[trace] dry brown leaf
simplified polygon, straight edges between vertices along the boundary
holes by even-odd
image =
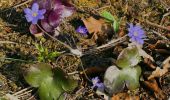
[[[156,67],[150,59],[146,58],[144,58],[144,63],[148,65],[150,68],[155,69],[156,69]]]
[[[102,19],[100,19],[98,20],[93,17],[90,17],[86,19],[83,18],[82,20],[84,23],[89,33],[96,33],[101,32],[103,27],[106,28],[107,27],[104,20]]]
[[[118,93],[118,94],[113,96],[112,99],[113,100],[140,100],[139,96],[132,96],[126,93]]]
[[[104,40],[108,40],[106,39],[111,38],[111,36],[113,33],[113,28],[107,23],[106,22],[104,19],[100,18],[101,19],[95,19],[94,17],[91,17],[87,18],[82,18],[82,20],[85,25],[87,29],[90,34],[94,34],[92,35],[92,39],[95,41],[97,41],[101,43],[107,42]]]
[[[169,68],[170,68],[170,57],[168,57],[165,61],[164,59],[163,65],[163,69],[162,69],[159,67],[157,67],[155,71],[151,72],[153,73],[148,77],[148,81],[149,80],[155,77],[160,77],[167,73]]]
[[[168,69],[162,69],[159,67],[157,67],[155,71],[151,72],[153,73],[148,77],[148,81],[149,80],[155,77],[160,77],[164,75],[164,74],[168,72]]]
[[[145,81],[144,80],[144,84],[150,89],[153,90],[156,97],[160,99],[165,99],[165,95],[161,89],[159,88],[157,83],[155,79],[151,79],[153,80]]]

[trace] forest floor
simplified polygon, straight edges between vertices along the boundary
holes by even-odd
[[[117,17],[117,18],[121,18],[120,32],[117,34],[113,34],[112,39],[116,39],[122,37],[126,31],[127,23],[140,23],[147,35],[147,39],[144,44],[143,49],[150,55],[154,58],[154,62],[148,64],[140,63],[141,67],[146,71],[142,73],[145,81],[140,83],[140,88],[134,92],[135,91],[129,91],[125,89],[122,93],[118,93],[112,97],[117,99],[114,100],[129,100],[133,97],[133,100],[139,100],[139,98],[143,100],[166,100],[170,95],[170,72],[168,72],[162,76],[151,80],[145,79],[156,69],[150,66],[162,66],[163,61],[170,56],[170,0],[72,0],[72,4],[74,4],[76,11],[73,15],[63,20],[63,21],[60,25],[60,31],[65,35],[60,40],[70,45],[74,48],[77,46],[83,48],[83,50],[87,50],[90,48],[94,48],[103,44],[107,43],[104,33],[98,34],[98,41],[94,38],[85,37],[75,32],[77,27],[83,24],[82,18],[88,18],[91,16],[98,16],[100,12],[106,10]],[[45,37],[44,41],[40,38],[34,37],[29,31],[29,24],[26,20],[24,16],[23,9],[29,6],[29,3],[18,7],[16,6],[23,2],[23,0],[0,0],[0,97],[8,93],[13,94],[24,89],[30,86],[25,82],[22,69],[32,61],[36,61],[37,59],[38,51],[35,46],[35,43],[39,44],[40,42],[50,51],[56,51],[60,52],[69,50],[59,43],[49,37]],[[88,100],[96,100],[103,99],[103,97],[90,88],[92,83],[89,83],[85,76],[87,75],[90,79],[91,77],[98,76],[102,77],[107,67],[111,66],[118,55],[123,48],[127,47],[127,41],[118,44],[111,48],[95,52],[84,56],[80,59],[72,55],[63,55],[57,58],[57,62],[55,61],[49,63],[52,65],[56,65],[62,68],[66,73],[79,72],[78,76],[80,83],[78,88],[74,92],[69,95],[69,98]],[[21,99],[26,100],[33,95],[32,100],[37,99],[36,92],[34,88],[32,94],[24,97]],[[82,61],[86,74],[84,76],[83,70],[80,66]],[[77,77],[76,74],[72,76]]]

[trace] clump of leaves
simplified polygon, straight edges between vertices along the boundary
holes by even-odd
[[[41,62],[51,61],[55,59],[55,57],[57,57],[62,53],[55,51],[53,52],[49,52],[47,48],[46,48],[41,45],[35,44],[35,46],[38,51],[38,61]]]
[[[32,86],[38,88],[38,90],[39,96],[41,100],[63,100],[64,98],[63,93],[70,91],[72,91],[77,85],[77,81],[74,80],[69,77],[64,73],[62,69],[58,68],[51,69],[51,66],[45,63],[37,63],[39,64],[35,64],[30,67],[25,76],[24,76],[26,81]]]
[[[128,47],[123,50],[118,57],[117,61],[116,62],[117,68],[116,66],[112,66],[108,68],[106,72],[105,71],[104,83],[106,87],[106,91],[111,95],[114,93],[116,93],[120,92],[124,89],[125,85],[128,89],[133,90],[139,87],[139,80],[141,73],[141,69],[139,65],[137,65],[140,61],[141,58],[139,52],[138,53],[138,48],[135,46],[130,46],[132,47]]]
[[[119,30],[120,20],[117,20],[115,16],[113,16],[110,12],[106,11],[103,11],[100,15],[107,20],[108,20],[108,22],[112,23],[112,26],[116,34]]]

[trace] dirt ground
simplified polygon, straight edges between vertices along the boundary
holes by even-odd
[[[170,0],[72,0],[72,4],[74,4],[76,11],[72,16],[65,19],[60,25],[60,29],[63,34],[64,38],[62,37],[60,40],[72,45],[72,47],[78,46],[84,48],[84,50],[89,49],[85,47],[95,47],[101,44],[95,44],[94,41],[88,41],[85,46],[83,40],[87,38],[80,35],[75,32],[76,27],[83,24],[81,18],[86,17],[97,15],[104,10],[106,10],[110,12],[114,15],[121,19],[121,29],[125,30],[127,23],[140,23],[145,30],[147,35],[147,40],[145,40],[144,49],[149,54],[154,58],[155,62],[154,64],[161,67],[161,62],[170,56],[170,31],[169,31],[159,26],[164,26],[170,30]],[[58,51],[60,52],[65,51],[69,51],[65,47],[48,37],[47,36],[43,42],[40,38],[37,38],[30,34],[29,29],[30,24],[26,22],[23,11],[24,8],[29,6],[30,3],[14,8],[25,0],[0,0],[0,40],[2,43],[0,41],[0,97],[8,93],[16,93],[16,92],[29,87],[29,86],[24,79],[22,70],[25,66],[30,61],[36,60],[37,54],[38,52],[34,45],[36,43],[40,43],[40,40],[44,47],[48,48],[49,51]],[[118,46],[99,52],[101,51],[96,52],[93,54],[87,55],[82,58],[83,65],[87,72],[88,77],[92,77],[96,75],[103,76],[104,70],[112,64],[112,59],[116,59],[118,55],[116,52],[121,52],[116,50]],[[132,96],[136,95],[140,96],[140,100],[166,100],[170,95],[170,74],[169,72],[162,77],[155,79],[159,87],[162,91],[157,93],[149,87],[145,86],[141,81],[141,86],[139,90],[133,91],[129,91],[125,90],[125,92]],[[79,74],[80,82],[79,86],[74,92],[69,95],[71,99],[76,95],[78,100],[99,100],[103,98],[97,94],[90,87],[91,84],[87,81],[83,74]],[[82,68],[80,66],[80,62],[77,58],[70,55],[65,55],[60,58],[57,63],[55,62],[49,62],[53,65],[56,65],[64,69],[68,73],[76,71],[82,72]],[[103,67],[101,71],[91,72],[90,67]],[[147,68],[143,67],[142,69],[147,71],[142,73],[147,76],[147,73],[150,73],[154,70]],[[26,100],[30,96],[36,95],[36,89],[33,89],[32,94],[29,94],[28,97],[24,97],[21,99]],[[123,48],[128,44],[127,43],[119,44],[119,47]],[[162,34],[160,36],[154,33],[154,31]],[[165,37],[169,40],[164,40],[161,36]],[[157,41],[162,41],[157,45],[156,46]],[[36,100],[37,96],[31,99]],[[145,66],[145,64],[141,63],[141,66]],[[113,37],[117,38],[115,33]],[[5,58],[14,58],[12,59],[3,59]],[[81,93],[78,96],[77,93]],[[74,42],[72,38],[76,41]],[[145,79],[145,75],[143,78]]]

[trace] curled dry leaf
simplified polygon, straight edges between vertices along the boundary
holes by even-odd
[[[86,19],[84,18],[82,18],[82,22],[83,21],[85,25],[88,30],[89,33],[94,33],[94,34],[98,33],[102,31],[102,27],[107,28],[107,27],[104,20],[102,19],[100,19],[98,20],[93,17],[90,17]]]
[[[165,99],[165,95],[161,89],[159,88],[157,83],[155,79],[151,79],[153,80],[145,81],[144,80],[144,84],[150,89],[153,90],[156,97],[160,99],[164,99],[163,100]]]
[[[113,96],[111,100],[140,100],[140,97],[138,96],[133,95],[135,96],[131,95],[130,95],[127,93],[118,93],[118,94]]]
[[[150,59],[146,58],[144,58],[144,63],[148,65],[150,68],[155,69],[156,69],[156,67]]]
[[[100,18],[101,19],[95,19],[94,17],[90,17],[88,18],[82,18],[82,20],[86,27],[89,33],[92,34],[93,33],[92,39],[95,41],[98,40],[102,42],[103,41],[108,39],[106,38],[109,38],[112,34],[113,30],[111,26],[112,25],[108,25],[105,20]]]
[[[151,72],[153,73],[148,77],[148,81],[149,80],[155,77],[160,77],[167,73],[169,68],[170,68],[170,57],[168,57],[165,61],[164,59],[163,65],[163,69],[162,69],[159,67],[157,67],[155,71]]]

